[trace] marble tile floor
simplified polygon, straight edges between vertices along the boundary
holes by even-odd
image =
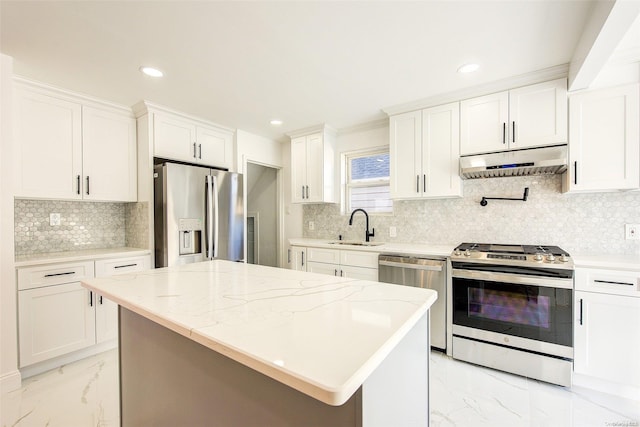
[[[638,427],[640,423],[640,403],[576,387],[572,390],[453,360],[438,352],[431,354],[431,426],[481,427],[486,426],[521,426],[568,427],[607,426]],[[119,425],[118,397],[118,359],[116,350],[112,350],[24,380],[22,388],[2,395],[0,419],[2,427],[17,426],[79,427],[90,426],[105,427]]]

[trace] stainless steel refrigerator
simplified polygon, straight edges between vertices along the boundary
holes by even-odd
[[[234,261],[244,261],[244,212],[242,175],[209,168],[167,162],[154,166],[155,266],[160,267],[172,266],[214,259],[222,259]]]

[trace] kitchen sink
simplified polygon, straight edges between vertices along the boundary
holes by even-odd
[[[385,243],[383,242],[373,242],[355,241],[342,240],[338,241],[333,241],[328,243],[330,244],[343,245],[364,246],[377,246],[382,245]]]

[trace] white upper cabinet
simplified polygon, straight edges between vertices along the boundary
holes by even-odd
[[[84,106],[83,110],[83,147],[84,199],[99,200],[137,201],[136,173],[136,122],[133,117]]]
[[[16,167],[16,189],[15,196],[54,199],[81,199],[107,201],[136,201],[136,123],[131,111],[110,105],[105,105],[70,94],[51,90],[20,81],[16,86],[15,96],[16,114],[16,132],[14,156]]]
[[[551,81],[484,96],[461,101],[460,106],[460,155],[466,155],[560,144],[567,143],[567,97],[566,78]]]
[[[293,137],[291,141],[291,149],[292,203],[313,203],[326,202],[331,203],[335,202],[334,197],[334,136],[325,128],[324,130],[307,135]]]
[[[579,93],[571,96],[569,101],[570,111],[569,169],[565,176],[563,190],[571,192],[620,190],[640,188],[640,100],[638,83],[616,87]]]
[[[423,110],[396,115],[390,118],[391,198],[398,199],[462,197],[462,188],[458,172],[459,166],[459,103],[453,103]]]
[[[153,130],[154,134],[153,143],[153,152],[155,157],[228,169],[232,169],[233,157],[233,131],[229,129],[218,127],[216,125],[199,122],[167,112],[153,112]]]
[[[81,199],[82,161],[82,108],[80,104],[31,90],[21,85],[15,85],[15,110],[16,130],[14,149],[15,169],[16,196],[62,199]]]

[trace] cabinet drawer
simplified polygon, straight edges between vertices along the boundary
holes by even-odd
[[[308,247],[307,250],[307,257],[309,262],[316,262],[325,263],[340,264],[340,250],[319,248]]]
[[[90,278],[94,277],[94,261],[85,261],[83,262],[70,263],[50,264],[41,266],[21,268],[17,269],[18,281],[18,290],[24,290],[66,283],[77,282],[85,278]]]
[[[150,256],[145,256],[99,260],[95,262],[95,273],[96,277],[102,277],[147,270],[150,268]]]
[[[625,295],[629,296],[640,297],[640,271],[620,271],[600,269],[578,268],[575,273],[575,286],[576,290],[602,293],[617,295]]]
[[[340,265],[360,267],[373,268],[377,269],[378,265],[378,253],[372,252],[353,251],[349,251],[341,250],[340,253]]]

